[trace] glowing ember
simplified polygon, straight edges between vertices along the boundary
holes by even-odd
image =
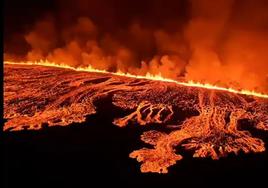
[[[181,82],[174,80],[162,77],[161,74],[155,75],[148,73],[144,76],[138,75],[133,75],[128,73],[124,73],[120,71],[119,71],[115,73],[111,72],[107,72],[106,70],[102,70],[96,69],[89,65],[88,67],[81,67],[75,68],[65,64],[57,64],[53,62],[50,62],[46,60],[37,61],[17,62],[6,61],[3,63],[7,64],[38,65],[52,67],[64,68],[73,70],[78,71],[92,72],[105,73],[109,73],[114,75],[131,77],[134,78],[145,79],[162,81],[166,82],[170,82],[185,86],[194,87],[204,88],[209,89],[224,91],[227,91],[233,93],[239,94],[256,96],[257,97],[268,98],[268,95],[266,94],[259,93],[254,91],[244,90],[238,90],[231,88],[226,88],[214,85],[207,83],[204,84],[199,82],[195,82],[191,80],[187,82]]]

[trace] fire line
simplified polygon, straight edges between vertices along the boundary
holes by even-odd
[[[268,98],[268,94],[265,94],[253,91],[247,90],[238,90],[231,88],[227,88],[214,85],[207,83],[204,84],[199,82],[195,82],[191,80],[187,82],[180,82],[175,80],[162,77],[161,74],[153,75],[149,73],[148,72],[145,76],[139,75],[135,75],[128,73],[124,73],[120,71],[116,72],[109,72],[105,70],[96,69],[94,68],[90,65],[87,67],[81,67],[75,68],[65,64],[59,64],[45,60],[42,60],[38,61],[30,61],[20,62],[4,61],[4,64],[8,64],[27,65],[34,65],[52,67],[62,68],[74,70],[76,71],[87,72],[106,73],[119,76],[123,76],[140,79],[154,80],[159,81],[168,82],[189,87],[193,87],[209,89],[223,91],[239,94],[244,95],[252,96],[262,98]]]

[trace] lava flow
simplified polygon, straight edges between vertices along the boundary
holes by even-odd
[[[227,88],[221,87],[206,83],[204,84],[199,82],[195,82],[191,80],[187,82],[181,82],[174,80],[162,77],[160,73],[156,75],[151,75],[153,74],[148,73],[144,76],[139,75],[135,75],[127,73],[124,73],[120,71],[114,72],[109,72],[105,70],[96,69],[89,65],[88,67],[81,67],[75,68],[70,66],[66,64],[59,64],[52,62],[51,62],[44,60],[39,60],[41,61],[37,61],[17,62],[5,61],[5,64],[11,64],[32,65],[38,65],[51,67],[64,68],[73,70],[78,71],[92,72],[107,73],[120,76],[133,77],[131,78],[145,79],[162,81],[166,82],[170,82],[185,86],[192,87],[197,87],[211,89],[215,90],[226,91],[238,94],[249,95],[255,96],[257,97],[268,98],[268,95],[266,94],[259,93],[254,91],[246,90],[238,90],[231,88]]]
[[[159,124],[163,131],[150,130],[141,134],[141,140],[152,147],[138,149],[129,154],[131,158],[136,158],[141,164],[141,172],[149,172],[168,173],[168,167],[182,159],[181,150],[191,151],[194,157],[210,157],[215,160],[232,153],[238,154],[242,151],[246,153],[253,152],[263,152],[265,148],[264,141],[249,131],[255,129],[268,132],[268,95],[247,91],[241,91],[214,86],[191,82],[185,83],[153,76],[138,76],[120,73],[109,73],[105,71],[88,68],[81,68],[75,69],[68,66],[56,65],[45,62],[34,63],[30,62],[22,64],[6,62],[4,66],[4,117],[7,121],[4,126],[5,131],[29,129],[40,129],[44,126],[63,126],[86,121],[86,117],[96,113],[110,113],[110,111],[103,111],[96,106],[98,102],[106,99],[127,115],[120,117],[114,117],[113,124],[120,127],[135,125],[148,126]]]

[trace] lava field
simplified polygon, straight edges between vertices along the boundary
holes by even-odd
[[[139,148],[128,155],[141,163],[141,172],[148,172],[167,173],[169,167],[183,158],[181,151],[186,150],[192,152],[193,157],[210,157],[215,160],[232,153],[264,152],[265,148],[265,141],[250,132],[254,129],[264,131],[268,131],[268,99],[196,87],[189,87],[167,82],[132,78],[124,76],[118,76],[110,74],[78,71],[60,68],[41,66],[19,65],[10,65],[4,64],[4,116],[6,120],[4,131],[36,130],[52,126],[67,126],[73,123],[81,123],[87,121],[87,117],[96,114],[110,113],[114,115],[113,125],[123,128],[127,126],[158,126],[162,129],[145,131],[141,136],[141,140],[149,147]],[[114,109],[108,109],[104,106],[114,105]],[[99,109],[100,104],[105,107]]]

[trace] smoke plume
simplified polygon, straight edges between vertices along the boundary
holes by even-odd
[[[264,92],[268,91],[268,5],[267,0],[183,0],[179,1],[147,0],[140,3],[134,1],[114,0],[88,1],[84,0],[74,1],[59,0],[52,2],[54,6],[42,9],[36,14],[36,20],[28,19],[29,23],[21,23],[22,27],[16,28],[10,22],[20,15],[13,12],[11,18],[5,18],[5,59],[16,59],[19,55],[22,59],[33,60],[47,59],[57,63],[64,63],[75,67],[91,65],[95,68],[111,71],[120,71],[143,75],[147,73],[160,74],[167,78],[192,80],[236,88],[251,89]],[[11,5],[7,3],[5,11],[7,16],[11,14],[9,9]],[[27,7],[31,7],[30,2]]]

